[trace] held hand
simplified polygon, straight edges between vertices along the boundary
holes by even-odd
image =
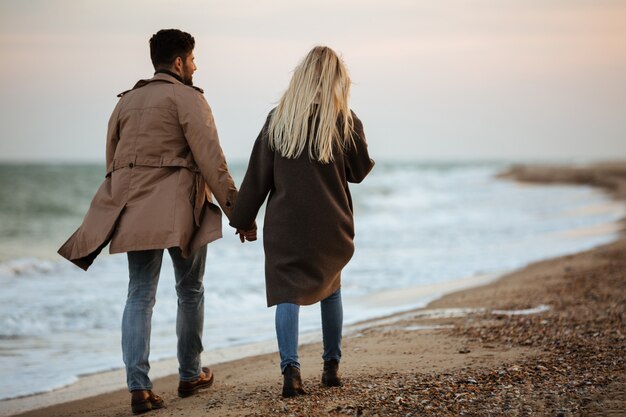
[[[256,222],[253,226],[253,228],[249,230],[237,229],[235,233],[238,234],[240,239],[241,243],[243,243],[247,240],[248,241],[253,241],[257,240],[257,231]]]
[[[244,232],[245,236],[245,239],[248,241],[256,241],[257,239],[257,231],[256,227],[252,229]]]

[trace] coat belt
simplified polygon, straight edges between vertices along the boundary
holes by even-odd
[[[124,167],[132,168],[136,166],[159,168],[166,167],[176,167],[185,168],[197,173],[199,172],[198,167],[192,162],[184,158],[174,157],[144,157],[134,156],[136,157],[114,159],[107,169],[107,177],[113,172]]]
[[[177,167],[187,169],[195,173],[194,178],[194,187],[190,198],[194,208],[194,219],[197,226],[200,226],[200,218],[202,213],[202,209],[207,198],[206,182],[200,172],[199,168],[192,162],[184,158],[158,157],[142,157],[136,156],[134,157],[119,159],[114,159],[108,168],[106,176],[108,177],[115,171],[124,168],[144,167],[161,168]]]

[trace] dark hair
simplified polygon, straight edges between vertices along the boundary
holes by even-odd
[[[150,46],[150,53],[152,62],[155,69],[164,66],[170,66],[175,59],[179,56],[184,59],[193,51],[195,44],[194,38],[188,33],[175,29],[162,29],[152,36],[149,42]]]

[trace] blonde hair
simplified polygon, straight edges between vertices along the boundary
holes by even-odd
[[[334,160],[334,150],[337,144],[342,149],[347,149],[353,140],[352,133],[354,122],[348,104],[349,93],[351,81],[343,62],[333,50],[324,46],[315,46],[294,70],[289,86],[281,98],[272,116],[269,127],[269,145],[272,150],[276,150],[284,157],[293,159],[300,156],[309,140],[308,152],[311,159],[324,163],[328,163]],[[311,116],[312,122],[308,124]],[[340,133],[338,125],[342,128]]]

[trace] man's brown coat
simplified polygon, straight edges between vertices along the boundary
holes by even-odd
[[[211,110],[200,89],[185,85],[168,74],[158,73],[152,79],[139,81],[134,89],[122,94],[111,116],[108,127],[106,151],[106,177],[93,199],[82,224],[59,250],[59,254],[86,270],[104,247],[110,242],[110,253],[177,247],[187,256],[203,245],[221,237],[221,210],[212,202],[211,194],[228,217],[231,213],[237,196],[237,191],[228,169],[219,141]]]

